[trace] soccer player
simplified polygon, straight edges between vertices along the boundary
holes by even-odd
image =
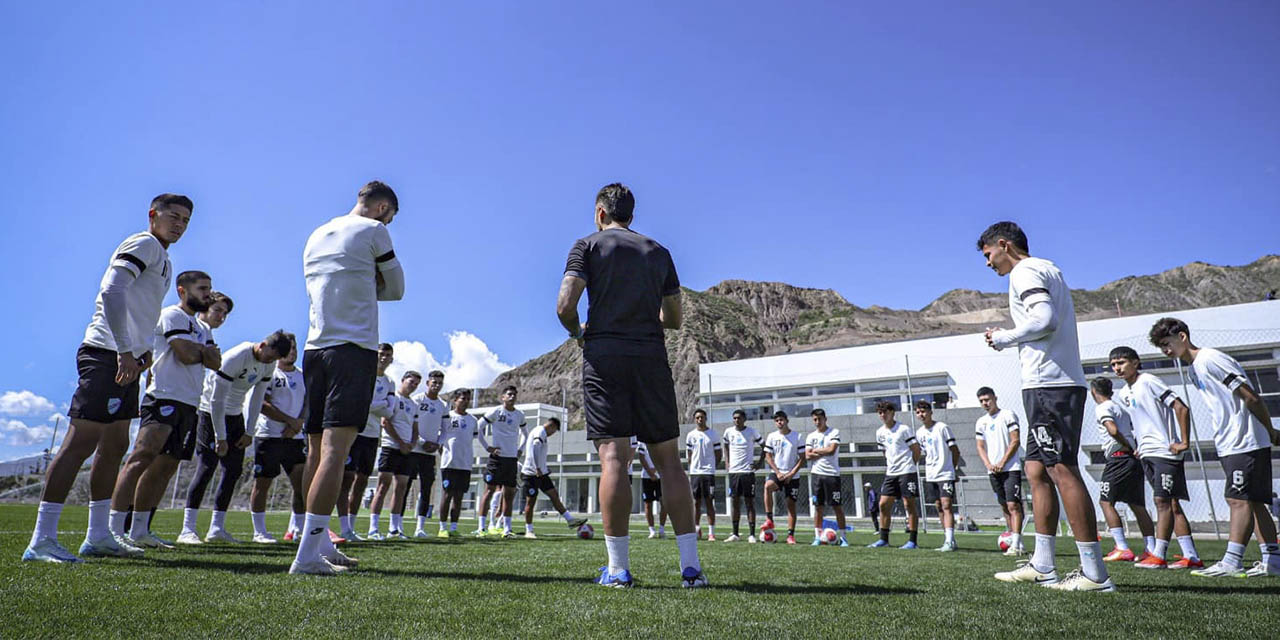
[[[436,453],[439,449],[440,437],[449,422],[449,408],[439,397],[445,378],[443,371],[433,370],[427,374],[427,387],[425,393],[417,398],[419,414],[418,427],[418,438],[410,453],[409,475],[405,490],[406,497],[416,477],[421,483],[418,501],[415,538],[425,538],[430,537],[425,528],[432,509],[431,496],[434,485],[436,472]]]
[[[1113,386],[1110,378],[1098,377],[1090,382],[1100,436],[1105,444],[1106,462],[1099,485],[1099,503],[1116,546],[1103,560],[1108,562],[1123,561],[1144,561],[1155,548],[1154,526],[1146,507],[1142,464],[1135,455],[1137,445],[1129,413],[1113,400]],[[1137,521],[1145,543],[1145,549],[1141,557],[1135,555],[1125,540],[1123,520],[1114,507],[1115,502],[1125,502]]]
[[[828,426],[825,411],[819,407],[810,411],[815,428],[805,439],[804,452],[805,459],[810,465],[810,492],[815,531],[813,546],[822,544],[821,536],[823,528],[822,524],[825,506],[831,506],[837,518],[838,530],[838,544],[842,547],[850,546],[845,538],[846,522],[841,496],[840,466],[838,456],[840,441],[839,431]]]
[[[944,552],[953,552],[957,550],[953,509],[955,498],[956,467],[961,456],[954,435],[946,423],[934,421],[932,406],[927,400],[918,400],[914,407],[915,414],[921,425],[915,433],[925,460],[926,499],[935,503],[944,531],[944,543],[937,551]]]
[[[726,469],[729,475],[728,482],[728,495],[731,500],[731,515],[733,532],[724,542],[736,542],[741,540],[739,533],[740,513],[742,502],[746,504],[749,532],[748,543],[755,543],[756,515],[755,502],[755,476],[754,471],[762,466],[765,453],[763,449],[763,439],[755,429],[746,425],[746,414],[742,409],[733,411],[733,427],[726,430],[723,439],[724,448],[727,454]],[[760,459],[756,459],[755,450],[757,446],[761,447]]]
[[[706,411],[700,408],[694,411],[695,428],[686,435],[686,453],[689,467],[688,474],[691,483],[697,539],[702,539],[701,517],[704,504],[708,522],[708,541],[715,541],[714,526],[716,510],[715,501],[715,472],[722,460],[721,440],[718,433],[708,425]]]
[[[258,343],[244,342],[226,351],[212,385],[205,385],[197,427],[201,430],[196,471],[189,486],[182,530],[177,541],[183,544],[200,544],[195,530],[198,512],[207,488],[218,466],[223,469],[215,497],[215,511],[205,541],[240,542],[226,531],[225,522],[228,509],[243,468],[245,451],[252,440],[252,434],[246,431],[246,425],[256,425],[265,394],[276,369],[275,362],[291,350],[290,334],[280,329]],[[246,412],[246,395],[249,399]]]
[[[872,528],[878,530],[879,526],[879,495],[870,482],[864,482],[863,488],[866,494],[866,503],[868,507],[867,511],[870,519]]]
[[[382,431],[382,420],[391,414],[396,389],[395,384],[386,374],[386,369],[394,360],[394,349],[389,343],[381,343],[378,348],[376,374],[373,390],[373,396],[364,425],[352,444],[344,468],[337,507],[342,537],[351,540],[360,541],[365,539],[354,532],[355,522],[368,482],[369,476],[373,473]]]
[[[1280,550],[1277,546],[1277,527],[1266,510],[1272,484],[1271,445],[1280,445],[1280,431],[1273,428],[1269,410],[1248,381],[1247,374],[1237,361],[1219,350],[1198,347],[1191,342],[1189,326],[1176,318],[1161,318],[1150,330],[1148,339],[1166,355],[1191,365],[1193,380],[1211,411],[1215,448],[1227,479],[1224,495],[1230,508],[1230,532],[1228,546],[1223,559],[1209,568],[1193,571],[1194,575],[1208,577],[1242,577],[1242,558],[1252,530],[1256,532],[1263,560],[1243,574],[1254,577],[1280,574]]]
[[[514,385],[503,388],[501,399],[503,404],[480,418],[481,430],[478,435],[479,442],[489,456],[484,476],[486,487],[480,504],[487,510],[492,499],[500,493],[502,520],[501,536],[506,539],[515,537],[511,530],[511,515],[517,484],[518,458],[519,452],[527,436],[525,415],[515,405],[518,391]],[[478,536],[486,536],[484,516],[480,516]],[[492,443],[486,436],[486,430],[492,434]]]
[[[880,506],[879,540],[867,546],[875,548],[888,546],[892,509],[895,501],[902,499],[908,522],[907,532],[910,540],[899,548],[906,550],[917,549],[918,516],[916,500],[919,496],[918,479],[916,464],[921,455],[921,449],[914,433],[910,427],[895,420],[897,407],[893,402],[882,401],[876,403],[876,411],[883,423],[876,431],[877,446],[885,453],[887,471],[881,489]]]
[[[998,580],[1013,582],[1029,582],[1068,591],[1115,591],[1114,585],[1103,562],[1092,501],[1078,469],[1078,453],[1086,396],[1086,384],[1080,358],[1075,312],[1070,290],[1059,268],[1050,261],[1030,256],[1026,234],[1013,222],[997,222],[984,231],[976,243],[990,269],[1010,278],[1009,295],[1010,311],[1015,327],[1010,330],[991,328],[984,333],[989,346],[997,351],[1016,346],[1022,368],[1022,393],[1030,434],[1023,466],[1031,483],[1037,542],[1031,561],[1017,570],[996,574]],[[1053,554],[1059,514],[1059,495],[1074,535],[1081,560],[1081,569],[1059,580]]]
[[[310,306],[310,326],[302,364],[308,392],[308,417],[303,430],[308,434],[308,460],[303,482],[307,489],[307,511],[302,539],[289,573],[331,575],[356,562],[335,548],[328,534],[328,522],[337,500],[343,477],[343,464],[372,404],[378,361],[378,301],[401,300],[405,289],[404,273],[394,253],[387,226],[398,213],[398,200],[392,188],[376,180],[363,186],[351,211],[320,226],[310,236],[305,247],[303,263]]]
[[[133,450],[118,477],[112,498],[109,525],[114,537],[127,536],[131,544],[145,548],[164,548],[170,545],[149,533],[150,512],[144,505],[154,496],[142,496],[143,504],[139,501],[139,480],[162,453],[172,458],[179,455],[187,431],[195,428],[196,414],[205,367],[217,368],[221,358],[216,346],[205,346],[211,336],[194,315],[208,308],[211,291],[211,278],[202,271],[186,271],[178,275],[176,282],[179,303],[163,309],[153,333],[156,349],[154,362],[140,411],[140,425]],[[136,506],[139,510],[129,533],[125,532],[124,519]]]
[[[254,482],[250,498],[252,523],[254,528],[253,543],[273,544],[278,541],[266,530],[266,512],[267,500],[273,480],[283,471],[288,479],[292,488],[291,519],[285,535],[286,542],[294,540],[302,528],[305,511],[302,478],[306,457],[303,430],[306,387],[303,374],[295,365],[297,357],[296,338],[288,333],[290,345],[288,353],[278,361],[267,388],[260,415],[254,430]]]
[[[378,481],[370,506],[370,522],[367,539],[377,541],[388,539],[406,539],[403,530],[403,510],[411,468],[410,452],[417,446],[419,421],[418,403],[411,398],[421,381],[421,374],[411,370],[403,374],[398,393],[392,400],[390,416],[382,419],[382,433],[377,467],[379,472]],[[384,539],[380,530],[380,518],[388,490],[392,491],[391,520],[388,536]]]
[[[575,517],[563,504],[556,488],[550,477],[547,456],[548,438],[556,434],[560,428],[559,418],[551,417],[545,424],[535,427],[528,435],[520,470],[524,494],[525,538],[537,539],[533,529],[533,516],[539,490],[550,499],[554,507],[571,529],[577,529],[587,522],[586,518]]]
[[[478,433],[478,421],[466,411],[471,402],[471,389],[459,388],[452,393],[452,410],[440,436],[442,498],[439,513],[439,538],[458,537],[457,526],[461,511],[462,500],[470,484],[474,454],[474,442]]]
[[[773,418],[777,429],[767,436],[764,444],[765,460],[771,470],[764,485],[764,499],[766,515],[766,527],[773,528],[774,499],[775,493],[781,492],[785,498],[788,515],[788,532],[786,543],[792,545],[797,544],[794,535],[797,521],[796,504],[799,486],[798,474],[804,463],[805,444],[798,433],[790,429],[788,415],[783,411],[776,411]]]
[[[1001,409],[995,391],[985,386],[978,389],[977,397],[986,414],[977,420],[975,426],[978,454],[989,476],[990,484],[1005,516],[1007,529],[1014,537],[1005,553],[1006,556],[1021,556],[1026,554],[1022,539],[1024,515],[1022,491],[1022,463],[1020,429],[1017,415],[1011,410]]]
[[[635,455],[641,466],[641,495],[649,531],[648,539],[665,538],[665,530],[668,517],[662,501],[661,484],[660,476],[653,465],[647,446],[643,443],[637,442],[635,449]],[[655,520],[659,526],[655,530]]]
[[[602,467],[599,489],[608,559],[597,584],[610,587],[630,587],[633,583],[629,564],[628,533],[631,498],[629,477],[632,435],[646,444],[658,472],[679,551],[683,588],[707,586],[698,557],[689,481],[680,462],[677,441],[679,432],[674,385],[664,342],[664,329],[679,329],[682,318],[680,288],[677,273],[669,252],[655,241],[631,230],[635,200],[629,188],[617,183],[604,186],[596,196],[593,216],[597,232],[577,241],[570,252],[557,301],[557,317],[583,349],[584,410],[589,438],[596,443]],[[584,290],[588,292],[588,323],[580,324],[577,306]]]
[[[22,560],[73,563],[82,560],[57,543],[58,520],[65,500],[85,459],[94,454],[90,477],[89,525],[81,556],[139,556],[143,551],[112,534],[108,523],[112,495],[121,461],[128,446],[129,422],[138,415],[139,375],[152,364],[152,338],[173,273],[166,249],[181,238],[192,215],[192,201],[184,195],[163,194],[153,199],[148,211],[148,230],[129,236],[115,249],[99,286],[94,312],[77,355],[78,385],[69,410],[71,425],[60,449],[48,467],[34,530]]]

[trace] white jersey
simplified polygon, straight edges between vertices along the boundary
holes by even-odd
[[[917,441],[914,433],[910,427],[896,421],[892,428],[883,425],[877,429],[876,434],[877,445],[884,452],[886,460],[886,476],[898,476],[916,473],[916,465],[911,448]]]
[[[378,311],[376,281],[377,273],[399,267],[388,230],[382,222],[348,213],[335,218],[317,228],[310,236],[305,246],[303,260],[304,273],[310,305],[310,323],[305,349],[317,349],[351,343],[370,350],[378,350]]]
[[[296,418],[301,416],[304,407],[305,395],[305,385],[303,373],[297,367],[290,371],[285,371],[277,367],[271,377],[266,397],[273,407],[286,415]],[[258,438],[278,438],[282,436],[287,424],[270,419],[265,415],[260,415],[253,435]],[[302,439],[306,436],[300,430],[293,439]]]
[[[921,426],[916,431],[916,436],[925,457],[925,481],[930,482],[941,482],[954,481],[956,477],[955,469],[950,447],[955,445],[955,438],[949,426],[942,422],[935,422],[932,427]]]
[[[1058,267],[1046,259],[1028,257],[1018,262],[1009,275],[1009,301],[1011,317],[1017,327],[1030,322],[1032,304],[1046,302],[1052,305],[1055,321],[1048,334],[1037,339],[1025,340],[1017,344],[1021,367],[1022,389],[1073,386],[1085,387],[1086,383],[1080,358],[1076,318],[1071,292]]]
[[[1215,447],[1220,458],[1270,447],[1270,440],[1267,425],[1263,425],[1234,392],[1249,381],[1243,367],[1234,359],[1217,349],[1200,348],[1192,364],[1192,378],[1209,408],[1212,418]]]
[[[441,436],[440,442],[441,448],[441,456],[440,465],[442,469],[453,469],[470,471],[473,467],[474,457],[474,440],[477,435],[477,422],[473,415],[450,412],[448,424]]]
[[[172,269],[166,249],[156,237],[145,231],[130,235],[116,248],[101,281],[93,316],[85,331],[84,344],[116,352],[128,351],[139,357],[153,348],[153,334],[159,318],[164,298],[171,285]],[[134,279],[125,292],[124,299],[127,322],[123,328],[128,335],[113,336],[103,308],[102,293],[114,268],[123,268],[133,275]]]
[[[712,428],[702,431],[695,428],[686,435],[686,448],[688,459],[690,475],[714,475],[716,468],[715,452],[721,449],[721,442],[718,433]]]
[[[445,403],[439,399],[432,400],[423,393],[417,398],[419,411],[418,424],[419,436],[411,452],[427,454],[427,450],[423,446],[425,442],[439,443],[440,437],[449,423],[450,413]]]
[[[1105,456],[1110,457],[1124,449],[1109,433],[1105,423],[1111,420],[1116,426],[1117,432],[1127,445],[1130,451],[1135,451],[1137,446],[1133,430],[1132,422],[1128,413],[1117,403],[1111,400],[1107,400],[1095,406],[1096,420],[1099,436],[1105,444]]]
[[[811,462],[810,474],[821,476],[840,476],[840,466],[838,458],[838,454],[840,439],[839,430],[829,427],[824,431],[814,431],[808,434],[805,440],[805,447],[809,452],[825,448],[833,444],[837,445],[832,453],[819,457]]]
[[[548,435],[544,426],[539,425],[530,431],[526,443],[520,470],[521,475],[536,476],[549,474],[547,459]]]
[[[388,419],[397,436],[404,442],[410,442],[412,452],[412,447],[417,446],[417,440],[412,440],[414,427],[418,420],[418,405],[415,401],[408,397],[397,394],[392,397],[390,404],[391,408],[391,414]],[[395,442],[384,430],[380,437],[380,446],[394,449],[398,447]]]
[[[195,407],[199,405],[203,389],[205,368],[202,363],[185,364],[178,360],[176,354],[170,346],[173,341],[179,340],[191,342],[202,347],[213,344],[212,335],[206,325],[177,305],[164,308],[153,333],[154,341],[153,354],[154,358],[146,393],[154,398],[176,401]]]
[[[246,432],[255,428],[263,398],[276,369],[276,362],[262,363],[254,355],[255,342],[242,342],[223,355],[221,368],[216,371],[212,387],[208,390],[213,432],[219,441],[227,436],[225,417],[245,414]],[[251,390],[253,394],[246,406],[246,398]]]
[[[1153,457],[1180,461],[1183,455],[1170,452],[1169,446],[1180,441],[1179,430],[1173,408],[1179,397],[1158,377],[1148,373],[1139,373],[1134,383],[1121,388],[1116,394],[1130,415],[1137,446],[1137,455],[1142,458]]]
[[[522,443],[525,437],[526,419],[522,411],[517,409],[509,411],[502,407],[498,407],[481,417],[481,442],[497,448],[496,457],[513,458],[517,457]]]
[[[996,465],[1009,449],[1011,440],[1011,433],[1019,430],[1019,423],[1017,415],[1008,409],[1000,409],[995,415],[985,414],[976,421],[975,428],[978,447],[984,447],[989,461]],[[1015,471],[1022,471],[1022,460],[1021,445],[1018,450],[1009,459],[1001,470],[1002,472]]]
[[[727,457],[726,462],[726,469],[728,473],[749,473],[753,471],[753,464],[755,460],[757,446],[763,446],[763,439],[755,429],[748,426],[739,431],[736,427],[726,429],[723,439]]]
[[[391,401],[396,394],[396,385],[387,375],[380,375],[375,378],[374,390],[370,407],[365,426],[358,435],[362,437],[375,438],[382,438],[381,417],[389,417],[393,408]]]
[[[653,462],[648,450],[646,443],[637,442],[635,449],[635,460],[640,463],[642,479],[655,479],[648,471],[644,463],[647,462],[649,467],[653,467]]]
[[[764,444],[764,450],[773,455],[774,465],[783,472],[790,471],[802,457],[805,446],[798,432],[791,430],[785,435],[776,430],[766,437]]]

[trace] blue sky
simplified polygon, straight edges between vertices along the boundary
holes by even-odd
[[[39,449],[52,414],[64,411],[75,381],[73,361],[107,257],[121,238],[144,227],[147,201],[159,191],[184,191],[197,202],[192,226],[171,252],[176,269],[206,269],[238,305],[218,340],[226,347],[282,327],[305,332],[306,300],[300,270],[301,248],[313,227],[349,208],[361,183],[379,177],[399,191],[403,211],[390,229],[409,278],[405,301],[382,306],[383,338],[414,343],[410,362],[449,365],[456,379],[480,378],[543,353],[563,339],[551,309],[568,247],[591,230],[592,195],[601,184],[622,179],[637,192],[636,227],[672,249],[684,284],[699,290],[731,277],[835,289],[855,304],[918,308],[952,287],[1001,290],[1006,284],[983,267],[972,241],[988,222],[1010,217],[1029,229],[1033,252],[1061,263],[1074,287],[1092,287],[1126,275],[1155,272],[1193,260],[1240,265],[1275,250],[1280,224],[1280,4],[1176,2],[983,3],[856,6],[852,3],[366,3],[362,6],[315,3],[4,3],[0,6],[0,187],[6,200],[0,244],[9,273],[0,286],[10,310],[0,318],[6,342],[0,376],[0,459]]]

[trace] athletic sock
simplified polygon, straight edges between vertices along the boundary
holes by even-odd
[[[665,526],[660,526],[658,530],[659,536],[665,536]]]
[[[917,530],[908,530],[909,541],[914,544],[917,543]]]
[[[794,537],[795,530],[793,527],[792,529],[788,529],[788,534],[790,537]]]
[[[216,510],[213,513],[210,530],[216,529],[225,531],[225,523],[227,512]]]
[[[533,533],[533,525],[528,523],[525,524],[525,529],[526,533]]]
[[[295,562],[311,562],[320,558],[322,539],[328,540],[328,524],[331,517],[327,514],[319,514],[307,513],[305,516],[303,533],[296,556]]]
[[[606,535],[605,540],[608,556],[608,569],[609,575],[616,575],[624,571],[629,571],[629,535],[619,536],[610,536]]]
[[[891,530],[883,528],[879,530],[879,536],[881,541],[887,543],[888,543],[889,539],[890,531]]]
[[[108,516],[109,529],[113,535],[123,536],[125,532],[124,526],[126,517],[128,516],[129,511],[119,511],[111,509]]]
[[[1162,539],[1156,539],[1155,542],[1154,547],[1151,553],[1156,557],[1162,560],[1166,558],[1168,546],[1170,541]]]
[[[709,523],[708,528],[708,534],[710,537],[714,537],[714,525]]]
[[[502,520],[503,526],[504,531],[508,533],[511,532],[512,520],[511,516],[504,516]]]
[[[692,567],[700,572],[701,568],[700,561],[697,550],[697,537],[696,533],[688,533],[684,534],[676,535],[676,542],[678,547],[681,567],[681,569]]]
[[[185,508],[183,518],[182,533],[186,533],[189,532],[194,533],[196,529],[199,510],[195,508]]]
[[[301,533],[303,530],[305,514],[297,513],[293,513],[291,516],[290,529],[296,533]]]
[[[1122,550],[1131,550],[1126,541],[1123,527],[1110,528],[1109,531],[1115,543],[1115,548]]]
[[[110,537],[111,533],[109,525],[110,499],[89,502],[89,519],[88,530],[86,534],[86,540],[95,541]]]
[[[427,520],[427,516],[423,515],[418,515],[416,521],[416,527],[417,531],[424,531],[426,524]]]
[[[377,534],[380,530],[380,523],[381,513],[370,512],[370,522],[368,531],[369,535]]]
[[[484,515],[478,515],[478,531],[487,531],[486,523],[487,517]]]
[[[1199,558],[1194,542],[1193,537],[1189,535],[1176,537],[1182,551],[1182,555],[1187,558],[1193,560],[1198,560]]]
[[[1227,550],[1221,562],[1229,568],[1235,570],[1240,570],[1242,567],[1242,560],[1245,549],[1245,545],[1234,542],[1228,542]]]
[[[448,528],[448,523],[444,520],[440,520],[439,523],[439,530],[442,531],[446,531]]]
[[[821,540],[822,529],[818,527],[814,528],[815,535],[815,539],[817,539]]]
[[[1013,548],[1018,549],[1024,549],[1023,537],[1021,533],[1012,533],[1012,544]]]
[[[1152,552],[1156,544],[1156,540],[1154,536],[1143,536],[1145,551],[1149,553]]]
[[[954,537],[955,531],[954,526],[950,528],[944,528],[944,543],[950,544],[954,544]]]
[[[30,543],[32,547],[43,538],[57,539],[58,522],[64,504],[43,501],[39,503],[36,522]]]
[[[1035,536],[1035,546],[1030,564],[1038,571],[1042,573],[1047,573],[1053,571],[1056,567],[1054,556],[1055,551],[1056,537],[1052,535],[1045,535],[1036,533]]]
[[[148,534],[150,530],[151,513],[149,512],[135,512],[130,533],[130,537],[136,540]]]
[[[255,535],[267,535],[266,522],[266,516],[265,512],[257,512],[255,511],[250,513]]]
[[[1259,547],[1262,557],[1262,562],[1269,567],[1272,562],[1280,561],[1280,546],[1276,543],[1271,543],[1259,542]]]
[[[398,533],[403,534],[403,516],[399,514],[392,514],[390,518],[391,522],[391,529]]]
[[[352,532],[354,531],[354,516],[348,515],[339,516],[340,524],[343,533]]]
[[[574,520],[572,513],[567,510],[561,514],[563,519],[568,523],[570,523]]]
[[[1080,542],[1076,542],[1081,562],[1081,571],[1089,579],[1097,583],[1103,583],[1110,577],[1103,563],[1103,557],[1101,551],[1101,543],[1096,541],[1090,542]]]
[[[458,525],[457,521],[451,521],[449,526],[451,532],[456,532],[458,527]]]
[[[656,530],[653,526],[649,526],[648,528],[648,532],[650,536],[656,535]]]

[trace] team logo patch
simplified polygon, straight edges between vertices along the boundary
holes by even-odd
[[[450,480],[446,479],[442,480],[442,487],[447,489],[450,485]]]
[[[263,466],[259,464],[255,464],[253,468],[253,473],[258,474],[260,474],[263,470]]]
[[[493,479],[493,478],[492,474],[485,473],[485,479],[486,483],[492,483]]]
[[[817,504],[818,500],[818,499],[817,495],[811,495],[810,500],[812,504]]]
[[[123,402],[122,398],[110,398],[107,402],[107,407],[108,413],[114,415],[121,409]]]
[[[528,495],[533,496],[537,495],[537,489],[535,488],[530,488],[528,491]]]
[[[164,417],[168,417],[172,415],[175,411],[175,407],[169,405],[161,406],[159,411],[160,415]]]

